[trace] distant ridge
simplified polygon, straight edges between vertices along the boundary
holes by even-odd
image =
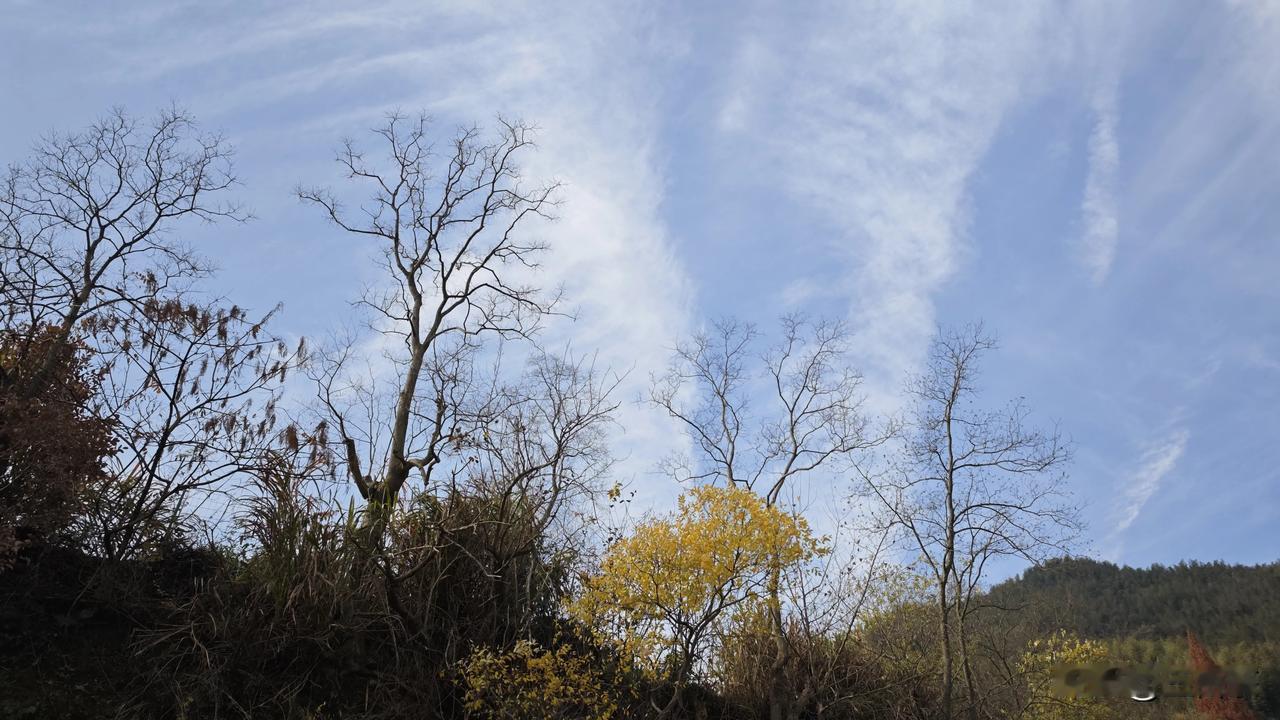
[[[1005,607],[1022,607],[1030,610],[1043,631],[1066,627],[1084,637],[1104,638],[1129,637],[1154,639],[1184,637],[1188,628],[1218,644],[1280,642],[1280,562],[1254,566],[1192,562],[1146,568],[1133,568],[1091,558],[1056,558],[993,587],[985,596],[988,602]]]

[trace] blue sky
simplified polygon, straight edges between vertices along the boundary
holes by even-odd
[[[117,103],[143,116],[175,101],[238,147],[239,194],[257,218],[246,226],[184,227],[184,236],[222,268],[210,289],[257,309],[285,303],[277,331],[318,337],[338,327],[363,283],[375,279],[366,249],[330,229],[290,193],[296,183],[336,183],[333,149],[343,135],[358,136],[391,109],[428,110],[442,132],[501,113],[538,124],[540,151],[525,164],[529,175],[565,182],[560,221],[537,230],[553,243],[546,279],[565,283],[581,319],[551,331],[630,374],[624,400],[636,396],[675,340],[721,314],[769,325],[782,311],[800,310],[846,318],[854,328],[854,356],[874,408],[893,409],[903,376],[920,363],[935,325],[983,320],[1003,344],[984,366],[984,388],[993,399],[1023,395],[1044,420],[1059,420],[1077,448],[1068,483],[1088,504],[1091,552],[1132,566],[1189,559],[1264,562],[1280,559],[1280,242],[1280,92],[1280,3],[947,2],[789,3],[304,3],[215,2],[53,3],[6,0],[0,30],[0,159],[18,162],[41,132],[82,128]],[[649,409],[625,406],[622,475],[648,504],[667,502],[674,489],[650,471],[656,454],[679,445],[672,427]],[[820,479],[837,496],[840,478]]]

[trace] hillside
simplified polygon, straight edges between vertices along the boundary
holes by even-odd
[[[1066,627],[1086,637],[1151,639],[1183,637],[1188,627],[1216,645],[1280,641],[1280,562],[1257,566],[1230,565],[1223,563],[1182,563],[1169,567],[1133,568],[1085,558],[1059,558],[991,588],[988,600],[1003,607],[1025,607],[1036,611],[1043,630]]]

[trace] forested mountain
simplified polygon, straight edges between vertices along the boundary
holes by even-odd
[[[1280,717],[1280,562],[1256,566],[1185,562],[1169,567],[1132,568],[1089,558],[1056,558],[989,589],[983,603],[1010,610],[984,609],[985,620],[1007,646],[1001,654],[1011,654],[1012,648],[1061,632],[1096,644],[1094,660],[1136,667],[1192,668],[1188,631],[1193,632],[1218,664],[1247,674],[1252,706],[1261,718]],[[1115,706],[1122,716],[1176,717],[1190,706],[1170,698],[1159,707]]]
[[[1144,639],[1183,638],[1189,628],[1213,645],[1280,641],[1280,562],[1257,566],[1188,562],[1169,567],[1132,568],[1086,558],[1057,558],[990,589],[988,600],[998,606],[1037,608],[1045,631],[1065,626],[1083,637],[1106,638],[1129,637]]]

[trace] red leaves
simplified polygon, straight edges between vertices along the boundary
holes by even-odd
[[[70,519],[85,488],[103,474],[102,460],[113,450],[111,420],[94,416],[88,407],[96,391],[97,377],[89,367],[90,359],[82,345],[76,344],[56,355],[58,361],[38,387],[28,387],[31,376],[59,341],[58,328],[44,327],[32,333],[16,333],[0,339],[0,526],[25,527],[42,534],[61,530]]]
[[[1214,720],[1256,720],[1257,716],[1242,697],[1238,697],[1240,688],[1236,683],[1229,680],[1222,669],[1213,659],[1192,631],[1188,630],[1187,634],[1190,660],[1192,668],[1197,675],[1196,684],[1198,690],[1195,702],[1197,711]]]

